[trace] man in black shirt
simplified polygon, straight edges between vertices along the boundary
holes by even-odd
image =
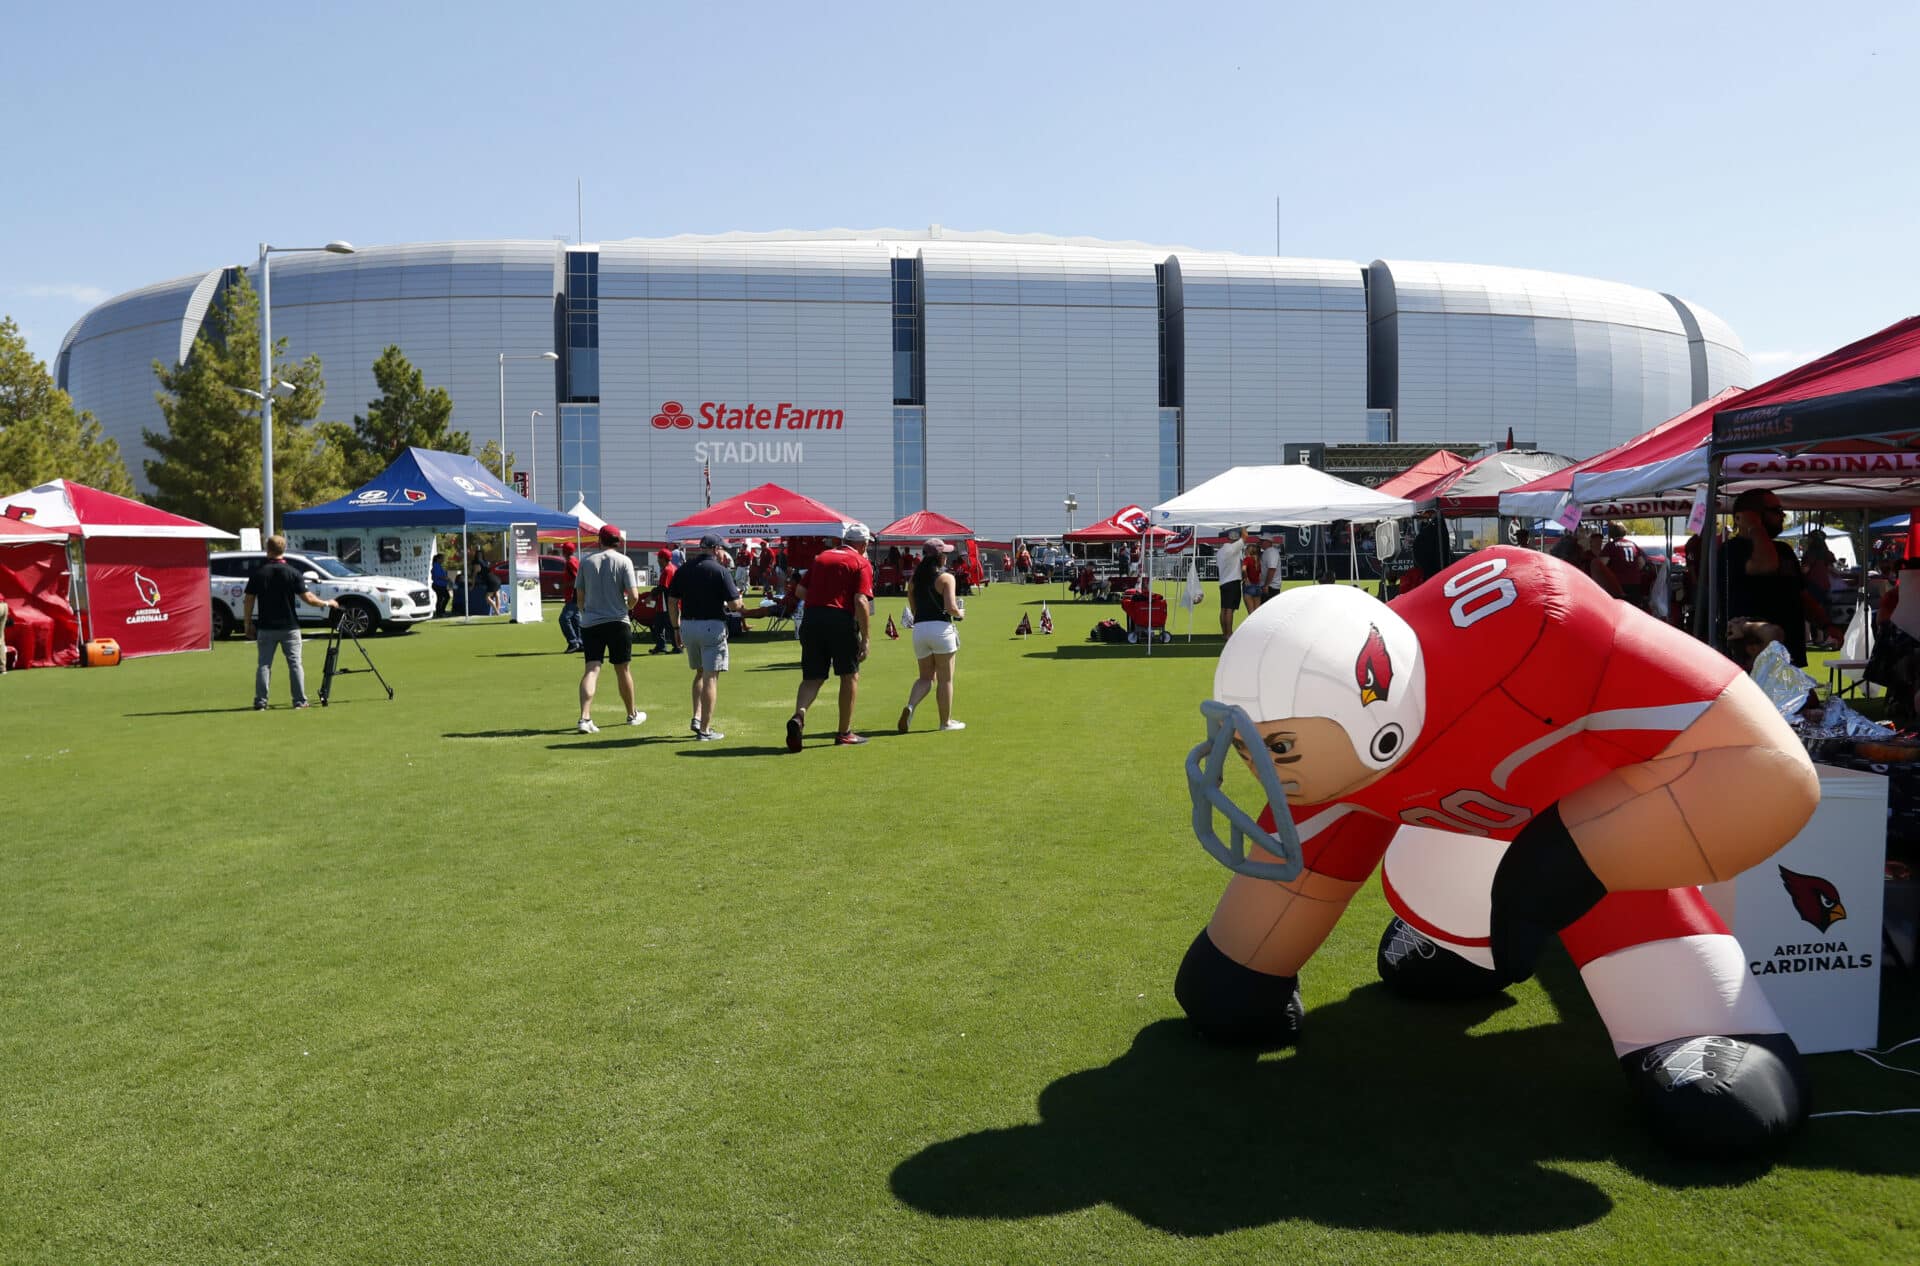
[[[700,741],[717,741],[725,736],[710,729],[712,714],[717,697],[717,676],[728,668],[727,613],[740,611],[744,604],[731,575],[715,556],[723,544],[716,535],[702,537],[697,554],[677,570],[667,590],[668,615],[695,673],[692,688],[693,715],[689,727]]]
[[[308,708],[304,687],[300,634],[295,604],[296,600],[318,607],[339,610],[337,600],[315,598],[300,572],[284,561],[286,542],[284,536],[274,535],[266,543],[267,561],[257,568],[247,583],[243,605],[244,635],[255,638],[258,650],[254,710],[267,710],[274,649],[283,651],[289,667],[293,708]]]

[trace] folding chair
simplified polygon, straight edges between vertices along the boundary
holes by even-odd
[[[783,598],[779,609],[767,617],[766,631],[770,634],[785,628],[791,630],[793,616],[798,606],[798,598],[796,592],[790,588]]]

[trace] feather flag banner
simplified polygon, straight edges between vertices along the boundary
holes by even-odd
[[[1042,634],[1049,635],[1053,633],[1053,622],[1048,605],[1044,601],[1040,618],[1039,630]]]
[[[901,636],[893,618],[889,616],[884,630],[887,637],[891,640],[897,640]]]

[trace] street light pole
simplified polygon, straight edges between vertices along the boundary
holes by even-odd
[[[537,492],[537,452],[538,448],[537,419],[545,416],[542,410],[532,410],[530,418],[530,467],[527,494],[529,500],[535,499]]]
[[[508,354],[503,351],[498,354],[499,376],[499,467],[498,474],[503,486],[507,485],[506,460],[506,411],[504,381],[504,365],[509,360],[535,360],[558,361],[558,353],[550,351],[534,354]]]
[[[259,357],[261,364],[261,384],[259,392],[262,434],[262,544],[274,534],[272,399],[275,387],[273,372],[273,344],[271,332],[271,304],[269,258],[272,253],[325,252],[339,254],[353,254],[355,247],[344,241],[336,240],[315,248],[281,248],[262,242],[259,249],[261,331]]]

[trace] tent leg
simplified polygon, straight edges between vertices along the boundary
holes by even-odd
[[[461,567],[467,570],[461,589],[462,595],[462,623],[470,623],[472,606],[470,589],[472,584],[471,566],[466,525],[463,522],[461,534]]]

